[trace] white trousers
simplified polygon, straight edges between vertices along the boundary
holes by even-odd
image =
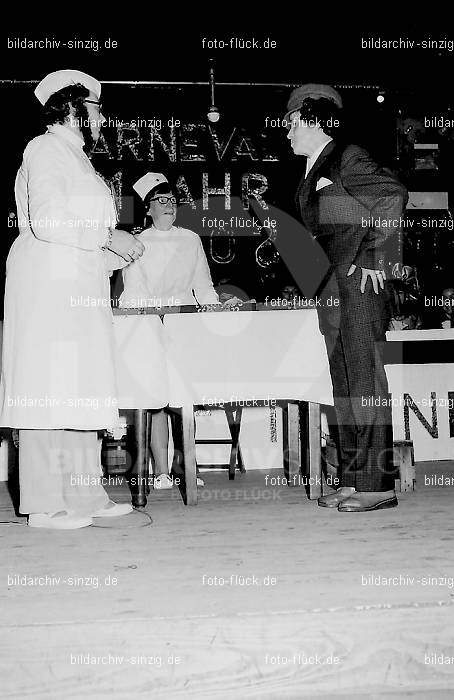
[[[50,513],[69,510],[81,515],[89,515],[105,505],[110,500],[102,485],[102,477],[97,436],[97,431],[54,430],[43,430],[21,429],[19,433],[19,469],[20,491],[20,512],[24,514],[35,513]]]

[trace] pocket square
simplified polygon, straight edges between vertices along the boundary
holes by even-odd
[[[333,183],[332,181],[327,178],[323,177],[321,177],[318,181],[316,187],[316,191],[317,191],[329,185],[332,185]]]

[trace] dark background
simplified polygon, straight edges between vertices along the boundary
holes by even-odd
[[[3,32],[0,93],[1,97],[2,163],[5,226],[0,254],[4,260],[18,229],[7,226],[8,217],[14,210],[14,178],[27,141],[41,132],[39,104],[33,94],[34,85],[47,73],[62,68],[81,69],[104,81],[159,81],[161,85],[102,85],[106,116],[127,121],[135,117],[166,119],[172,115],[186,125],[194,124],[195,154],[203,154],[204,161],[190,161],[179,156],[174,164],[156,147],[154,161],[147,156],[149,132],[140,129],[137,159],[129,149],[118,150],[116,129],[106,129],[105,138],[109,150],[94,155],[94,164],[108,181],[121,173],[121,195],[126,199],[121,215],[125,227],[141,224],[144,215],[139,202],[133,195],[131,184],[147,170],[164,171],[171,181],[184,174],[194,200],[200,199],[202,172],[209,172],[210,186],[223,187],[224,173],[231,173],[233,198],[240,198],[241,177],[246,171],[267,176],[269,188],[263,198],[293,216],[293,194],[305,167],[304,158],[295,158],[281,129],[264,129],[264,117],[282,117],[291,86],[307,82],[323,82],[336,86],[343,97],[350,140],[366,147],[378,161],[396,171],[411,191],[450,191],[453,148],[453,132],[422,134],[420,140],[440,143],[440,155],[437,172],[414,172],[408,159],[408,144],[398,132],[398,120],[449,114],[454,101],[451,81],[453,52],[446,49],[361,49],[361,39],[410,39],[415,41],[451,39],[447,21],[371,21],[353,24],[350,19],[321,12],[319,17],[300,15],[293,6],[282,8],[286,16],[269,16],[264,9],[254,21],[225,22],[221,16],[205,22],[206,13],[199,11],[205,26],[196,29],[197,9],[190,11],[191,24],[173,7],[152,9],[149,14],[102,25],[103,29],[57,29],[24,28],[22,21]],[[226,276],[247,292],[259,297],[272,283],[273,265],[263,269],[255,263],[255,250],[268,235],[264,231],[261,236],[238,237],[235,260],[230,265],[218,264],[210,256],[208,236],[203,239],[215,283]],[[209,58],[214,58],[217,84],[215,98],[222,119],[213,127],[222,143],[236,129],[231,149],[220,162],[216,157],[205,118],[210,102],[209,85],[180,85],[186,81],[207,83]],[[452,265],[452,235],[445,231],[433,250],[437,232],[425,232],[422,250],[428,276]],[[101,47],[107,38],[118,42],[118,48],[89,48],[8,49],[8,40],[46,38],[64,43],[75,40],[98,41]],[[202,38],[227,40],[231,37],[276,40],[275,49],[211,49],[202,47]],[[244,211],[225,212],[222,199],[210,198],[210,212],[181,207],[179,222],[203,234],[199,216],[244,215]],[[235,153],[234,146],[243,134],[256,149],[253,156]],[[278,155],[279,161],[265,161],[270,152]],[[378,92],[384,93],[384,103],[377,103]],[[164,141],[170,137],[165,127],[161,132]]]
[[[207,79],[207,58],[213,56],[218,60],[217,80],[231,82],[252,81],[286,83],[322,82],[370,84],[375,83],[402,91],[414,88],[423,96],[449,90],[449,69],[451,53],[446,50],[426,49],[411,49],[367,50],[361,48],[361,38],[374,37],[393,39],[401,37],[415,40],[451,38],[449,21],[445,17],[398,20],[394,12],[392,17],[353,20],[346,7],[336,18],[330,10],[320,10],[319,16],[308,16],[300,7],[285,6],[279,9],[286,14],[286,19],[279,15],[278,7],[273,14],[263,12],[251,22],[242,16],[235,23],[233,11],[207,21],[205,11],[200,10],[200,22],[194,9],[189,23],[177,8],[151,8],[142,20],[126,16],[110,21],[108,12],[101,25],[83,20],[76,11],[66,25],[57,29],[57,19],[61,22],[63,9],[55,22],[42,18],[34,25],[24,17],[2,30],[3,78],[37,79],[60,66],[78,68],[94,74],[101,80],[203,81]],[[103,40],[109,37],[119,42],[118,48],[98,51],[84,49],[40,49],[21,51],[7,49],[7,38],[19,37],[38,39],[46,36],[66,42],[74,38]],[[210,49],[202,47],[201,37],[225,39],[231,36],[263,38],[269,37],[277,42],[276,49]]]

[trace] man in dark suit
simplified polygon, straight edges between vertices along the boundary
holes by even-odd
[[[297,190],[296,199],[302,221],[318,244],[323,257],[328,260],[329,269],[317,293],[322,305],[318,308],[320,329],[324,335],[328,352],[339,435],[339,468],[340,486],[335,493],[319,498],[318,505],[325,507],[337,507],[339,511],[357,512],[382,509],[397,506],[394,484],[392,421],[387,381],[384,369],[381,348],[389,321],[385,284],[386,249],[398,249],[402,219],[408,193],[391,172],[378,166],[365,150],[355,145],[341,144],[338,138],[342,115],[342,99],[331,86],[309,84],[299,87],[290,96],[286,118],[289,129],[288,137],[295,155],[307,156],[306,171]]]

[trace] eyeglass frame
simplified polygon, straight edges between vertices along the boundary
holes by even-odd
[[[98,105],[100,113],[102,110],[102,102],[88,99],[85,99],[84,102],[87,103]]]
[[[159,203],[165,205],[169,203],[169,201],[173,204],[177,204],[177,198],[174,196],[168,197],[164,195],[160,195],[152,198],[148,201],[159,201]],[[165,198],[165,201],[160,201]]]

